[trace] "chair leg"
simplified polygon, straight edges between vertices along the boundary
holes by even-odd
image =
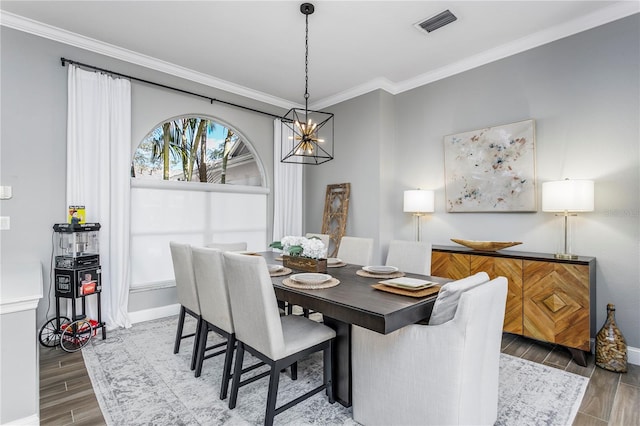
[[[180,306],[180,312],[179,316],[175,342],[174,347],[174,352],[172,353],[176,354],[179,352],[181,340],[183,329],[186,311],[184,306]]]
[[[229,400],[229,408],[234,409],[236,405],[238,390],[239,389],[240,377],[242,373],[242,368],[244,353],[244,346],[242,342],[238,341],[236,355],[233,377],[232,381],[231,394]]]
[[[200,327],[199,333],[194,341],[194,346],[197,340],[197,352],[196,359],[195,378],[200,377],[205,354],[209,328],[208,325],[204,319],[199,319],[202,323]]]
[[[195,370],[196,364],[196,358],[198,347],[198,337],[203,324],[202,325],[203,321],[200,315],[195,319],[197,320],[197,324],[195,333],[194,342],[192,353],[190,369],[193,370],[191,371]]]
[[[227,341],[223,371],[222,383],[221,384],[220,399],[223,400],[227,397],[228,389],[229,382],[231,378],[231,367],[234,349],[236,342],[235,334],[232,333],[228,336]]]
[[[280,370],[283,367],[276,361],[271,367],[269,385],[267,399],[267,404],[264,424],[267,426],[272,426],[274,421],[276,406],[277,394],[279,382],[279,378]]]
[[[297,362],[293,362],[295,363],[291,364],[291,377],[293,381],[297,380]]]
[[[326,393],[330,404],[333,404],[335,401],[333,390],[332,375],[332,367],[333,345],[333,340],[329,342],[329,346],[323,350],[323,356],[324,378],[324,383],[326,386]]]

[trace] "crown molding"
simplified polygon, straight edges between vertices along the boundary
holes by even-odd
[[[320,110],[329,106],[334,105],[339,103],[376,90],[384,90],[392,94],[396,94],[397,92],[396,86],[389,80],[385,78],[377,78],[332,96],[324,98],[310,105],[310,108],[316,110]]]
[[[322,99],[312,104],[310,108],[318,110],[353,98],[380,89],[395,95],[525,51],[575,34],[640,12],[640,1],[620,1],[607,7],[567,22],[513,41],[413,78],[395,83],[385,78],[376,78],[365,83]],[[17,15],[2,11],[0,15],[0,25],[18,30],[138,65],[191,81],[222,90],[285,109],[300,108],[299,104],[217,78],[177,65],[93,39]]]
[[[126,49],[33,20],[9,12],[1,11],[0,16],[0,25],[69,45],[144,67],[235,94],[286,109],[300,106],[292,102],[258,91],[254,90],[183,67]]]

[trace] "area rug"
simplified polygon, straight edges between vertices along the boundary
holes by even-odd
[[[266,403],[267,379],[258,380],[240,389],[236,409],[228,410],[227,401],[218,400],[223,356],[204,360],[202,376],[196,379],[189,368],[193,338],[184,339],[179,353],[174,355],[173,348],[177,320],[176,316],[135,324],[132,328],[112,331],[105,341],[95,337],[82,351],[86,366],[107,425],[251,425],[263,423]],[[500,385],[498,418],[497,425],[571,425],[584,394],[589,379],[570,373],[503,354],[500,360]],[[353,419],[351,410],[337,403],[329,405],[324,394],[320,393],[276,416],[275,423],[283,425],[358,425]],[[292,381],[288,373],[281,374],[278,395],[278,407],[321,383],[322,362],[320,353],[299,363],[298,380]],[[187,319],[184,332],[195,329],[195,321]],[[223,340],[211,332],[208,345]],[[255,362],[255,358],[246,357],[245,366]]]

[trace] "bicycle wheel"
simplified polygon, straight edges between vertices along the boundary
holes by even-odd
[[[39,340],[42,345],[46,347],[53,347],[57,346],[60,342],[60,337],[62,333],[61,329],[57,328],[57,319],[53,318],[45,323],[40,330],[39,335]],[[59,317],[61,327],[65,324],[67,324],[71,321],[65,317]]]
[[[81,319],[64,326],[60,340],[60,344],[63,350],[67,352],[74,352],[82,348],[90,341],[93,332],[93,328],[89,321],[85,319]]]

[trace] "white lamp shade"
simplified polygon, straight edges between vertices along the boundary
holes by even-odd
[[[567,180],[546,182],[542,186],[542,211],[549,212],[589,212],[594,210],[594,182],[589,180]]]
[[[430,190],[410,190],[404,191],[404,212],[421,213],[430,212],[434,212],[434,191]]]

